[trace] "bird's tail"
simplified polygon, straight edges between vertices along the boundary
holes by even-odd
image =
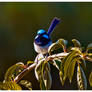
[[[56,26],[60,21],[60,18],[59,20],[56,16],[52,21],[47,33],[49,35],[50,35]]]

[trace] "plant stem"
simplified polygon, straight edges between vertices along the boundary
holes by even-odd
[[[89,57],[85,57],[85,59],[92,62],[92,59]]]
[[[62,53],[51,55],[45,58],[44,58],[37,62],[35,62],[25,69],[16,77],[15,77],[14,81],[17,83],[18,82],[29,72],[33,69],[35,68],[38,63],[38,62],[48,60],[46,61],[53,60],[55,58],[62,58],[68,55],[70,53],[63,52]]]
[[[21,72],[14,80],[16,83],[20,81],[25,75],[33,69],[34,69],[37,63],[34,63],[28,67]]]

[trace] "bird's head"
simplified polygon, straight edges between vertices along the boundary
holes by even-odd
[[[49,44],[48,43],[51,41],[50,37],[45,30],[41,29],[39,31],[38,29],[37,36],[36,36],[34,41],[37,45],[41,46],[45,46]]]

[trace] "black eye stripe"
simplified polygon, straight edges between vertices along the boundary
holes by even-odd
[[[42,36],[38,37],[40,38],[35,39],[37,45],[38,44],[40,46],[44,46],[48,44],[51,40],[50,38],[48,39]]]

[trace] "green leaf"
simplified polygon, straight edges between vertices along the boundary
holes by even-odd
[[[86,56],[92,57],[92,53],[87,53]]]
[[[41,77],[42,66],[44,62],[45,61],[38,61],[38,63],[35,68],[35,75],[38,81]]]
[[[69,68],[68,69],[68,77],[70,81],[70,83],[71,83],[74,72],[75,67],[77,58],[74,58],[70,64]]]
[[[62,71],[60,71],[59,74],[62,85],[63,86],[65,82],[64,72]]]
[[[3,90],[22,90],[20,86],[14,82],[13,82],[9,81],[11,82],[6,82],[4,83],[0,82],[0,89]]]
[[[53,64],[57,69],[61,69],[60,68],[62,61],[60,59],[56,58],[54,59],[53,60],[54,63]]]
[[[81,49],[77,47],[72,47],[71,49],[72,51],[76,51],[80,53],[82,52],[82,49]]]
[[[45,86],[47,90],[51,88],[52,82],[52,80],[50,72],[50,66],[48,62],[46,61],[44,61],[44,63],[42,67],[42,76]]]
[[[87,89],[87,80],[84,72],[81,66],[78,64],[77,69],[77,78],[78,88],[81,90]]]
[[[48,50],[49,55],[51,55],[52,52],[60,48],[60,46],[56,43],[52,43]]]
[[[86,68],[86,64],[85,59],[81,58],[80,60],[80,64],[83,69],[85,70]]]
[[[62,61],[62,63],[60,69],[60,79],[62,84],[64,84],[65,81],[67,76],[68,76],[68,71],[70,64],[75,57],[80,55],[81,53],[79,49],[75,49],[71,51]]]
[[[18,83],[21,85],[29,89],[30,90],[32,90],[32,86],[31,82],[30,82],[26,80],[22,80]]]
[[[88,52],[88,50],[92,49],[92,43],[91,43],[89,44],[88,44],[86,52]]]
[[[23,71],[24,67],[23,69],[24,64],[20,63],[18,63],[14,65],[9,68],[5,74],[5,79],[4,77],[5,80],[3,81],[13,81],[16,76],[22,71]]]
[[[42,77],[41,77],[39,81],[40,82],[40,86],[41,90],[46,90],[46,88],[43,80]]]
[[[50,73],[50,66],[48,62],[46,61],[40,61],[42,62],[38,63],[35,69],[35,73],[36,77],[38,80],[40,84],[40,88],[43,90],[50,89],[51,87],[52,81]]]
[[[67,77],[67,73],[69,66],[73,59],[73,58],[77,56],[77,54],[80,54],[76,51],[71,51],[71,53],[65,57],[62,61],[63,63],[64,61],[64,76]]]
[[[57,42],[62,48],[63,46],[63,50],[67,49],[66,48],[66,46],[68,42],[67,41],[63,39],[59,39]]]
[[[78,40],[74,39],[72,39],[72,41],[74,45],[74,47],[79,47],[80,49],[81,45],[80,42]]]
[[[62,85],[64,85],[65,80],[66,78],[64,76],[64,62],[62,62],[60,66],[59,74]]]
[[[51,53],[55,50],[60,49],[58,48],[63,48],[64,52],[66,49],[66,47],[67,41],[63,39],[59,39],[56,43],[54,43],[49,47],[48,52],[51,56]]]
[[[91,87],[92,85],[92,73],[91,71],[89,78],[89,81]]]
[[[34,63],[34,61],[27,61],[27,65]]]

